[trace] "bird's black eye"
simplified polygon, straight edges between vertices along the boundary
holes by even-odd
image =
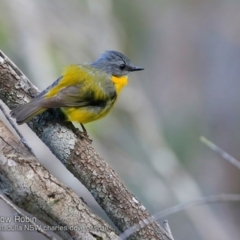
[[[119,66],[120,70],[124,70],[124,69],[126,65],[124,64],[122,64]]]

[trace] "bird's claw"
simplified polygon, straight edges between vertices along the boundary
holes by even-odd
[[[87,142],[92,143],[92,139],[90,139],[88,133],[87,135],[87,131],[80,131],[78,128],[77,131],[74,133],[82,139],[85,139]]]

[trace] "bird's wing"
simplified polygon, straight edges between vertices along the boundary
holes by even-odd
[[[47,100],[46,103],[48,106],[45,107],[49,107],[52,108],[57,107],[82,107],[86,106],[91,105],[91,101],[93,101],[93,96],[90,96],[90,90],[86,89],[83,89],[83,86],[79,85],[69,86],[64,88],[60,90],[56,96],[45,99]],[[50,107],[49,105],[47,104],[50,104]]]
[[[65,87],[59,90],[57,94],[54,96],[48,97],[47,94],[41,96],[42,101],[41,102],[41,106],[47,108],[73,107],[79,107],[92,106],[101,105],[105,103],[110,97],[108,93],[97,85],[97,83],[93,82],[85,84],[83,82],[81,83],[76,85],[70,86]]]

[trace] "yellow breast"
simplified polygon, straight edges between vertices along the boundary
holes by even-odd
[[[126,86],[128,83],[128,76],[123,76],[119,77],[114,76],[113,75],[111,79],[114,84],[116,89],[117,95],[120,93],[124,86]]]

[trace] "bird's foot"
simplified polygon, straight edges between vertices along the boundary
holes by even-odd
[[[75,134],[81,138],[81,139],[85,139],[88,143],[92,143],[92,139],[90,139],[88,133],[87,135],[87,131],[80,131],[78,128],[75,132]]]

